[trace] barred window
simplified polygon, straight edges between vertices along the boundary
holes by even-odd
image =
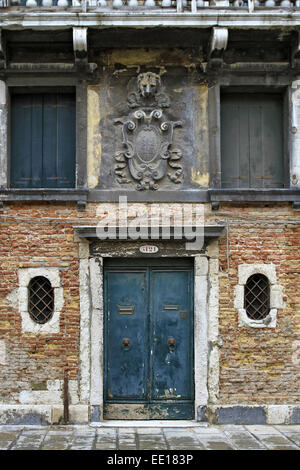
[[[54,290],[49,280],[45,277],[41,276],[36,277],[32,278],[29,284],[28,309],[29,314],[33,321],[40,324],[44,324],[50,320],[53,314],[54,310]]]
[[[254,320],[262,320],[269,314],[270,310],[270,287],[268,278],[266,276],[257,273],[249,277],[245,285],[244,298],[245,305],[244,306],[246,313],[248,317]]]

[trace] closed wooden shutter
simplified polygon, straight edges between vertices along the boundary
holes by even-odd
[[[222,96],[221,107],[221,154],[222,188],[280,188],[284,186],[283,131],[283,104],[281,95],[275,94],[255,94],[227,93]]]
[[[75,184],[75,156],[76,150],[75,139],[75,96],[71,94],[45,93],[47,94],[17,94],[12,96],[11,107],[11,186],[17,188],[73,188]]]

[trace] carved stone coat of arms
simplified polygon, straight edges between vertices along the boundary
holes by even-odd
[[[116,119],[114,123],[122,125],[122,149],[117,152],[115,157],[117,162],[115,169],[117,180],[120,184],[135,182],[137,190],[158,190],[160,181],[166,176],[175,184],[182,183],[182,167],[180,163],[182,156],[181,150],[173,147],[173,139],[174,129],[182,125],[181,121],[170,121],[165,114],[165,108],[169,107],[169,97],[161,91],[161,84],[160,75],[150,72],[140,74],[137,78],[137,91],[131,92],[128,96],[128,103],[132,111],[125,117]]]

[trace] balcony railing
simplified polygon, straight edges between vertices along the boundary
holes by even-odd
[[[251,12],[261,9],[296,8],[300,8],[300,0],[0,0],[0,7],[5,8],[42,8],[47,9],[51,8],[56,9],[78,9],[81,11],[106,10],[133,10],[137,12],[145,10],[159,10],[195,13],[205,8],[224,9],[242,9]]]

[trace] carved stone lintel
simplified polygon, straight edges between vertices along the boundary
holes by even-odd
[[[75,62],[78,63],[87,63],[88,61],[87,44],[87,28],[85,27],[73,27],[73,45],[75,58]]]
[[[214,27],[212,31],[210,39],[208,57],[208,61],[209,67],[214,68],[218,68],[222,67],[223,63],[223,54],[227,47],[228,39],[228,28]]]

